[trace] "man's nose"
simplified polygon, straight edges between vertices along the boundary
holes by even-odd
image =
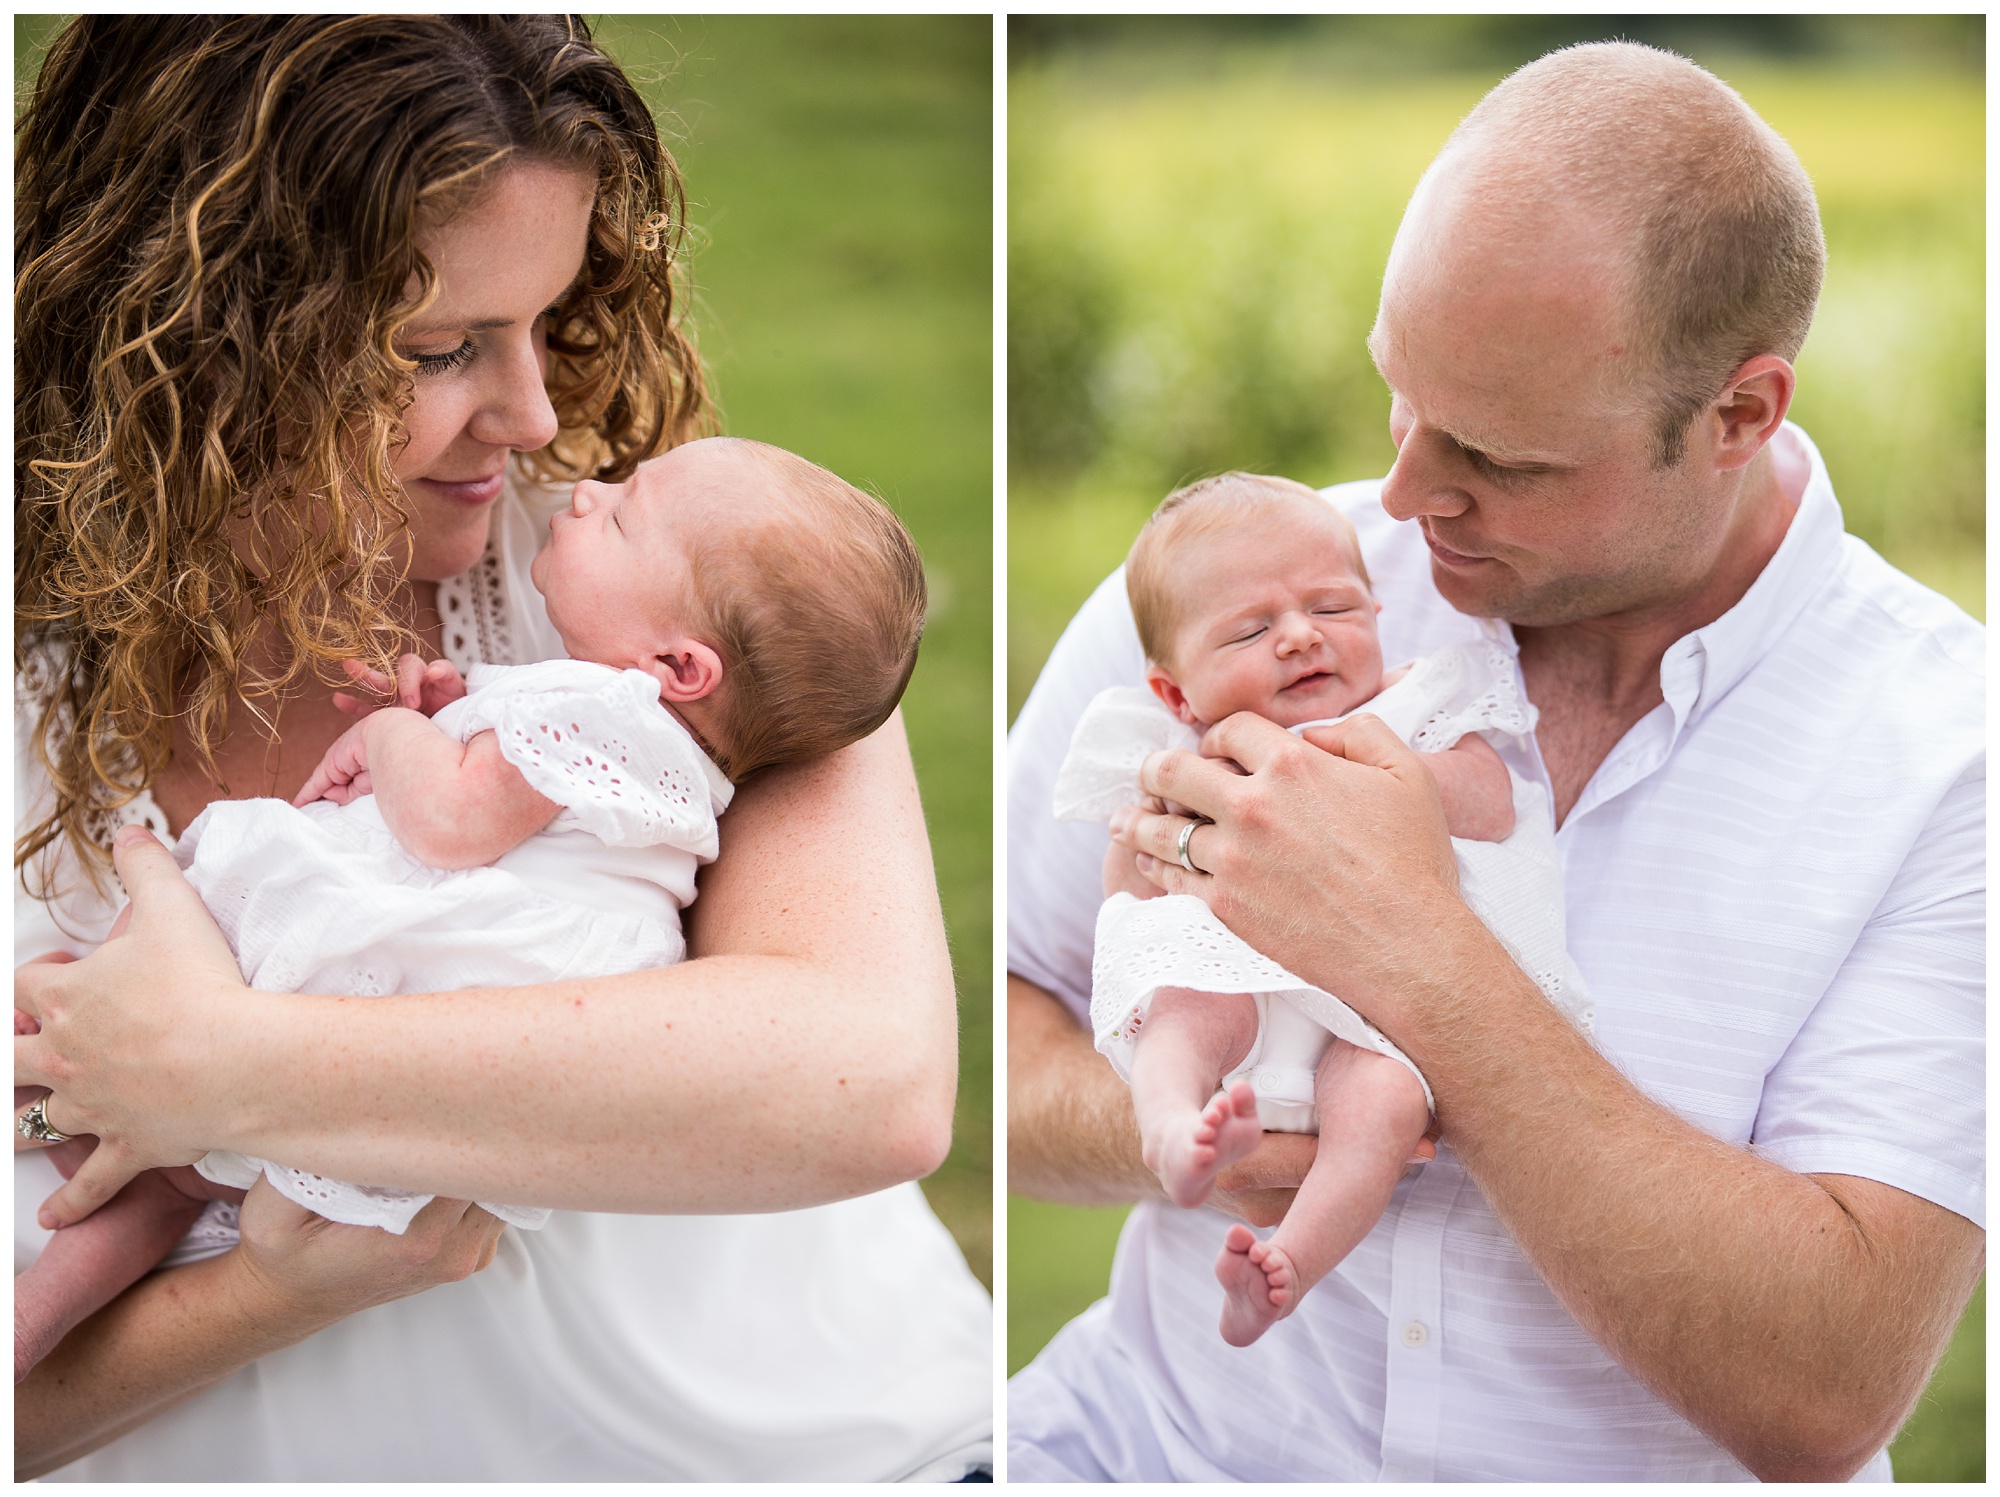
[[[1404,432],[1392,470],[1382,483],[1379,498],[1384,509],[1393,519],[1406,520],[1424,515],[1455,516],[1471,507],[1472,498],[1459,483],[1464,463],[1456,443],[1445,433],[1413,421]]]
[[[533,452],[553,441],[558,431],[558,421],[546,391],[543,353],[538,338],[525,337],[512,341],[489,362],[490,379],[482,390],[482,403],[469,424],[470,435],[486,445]]]

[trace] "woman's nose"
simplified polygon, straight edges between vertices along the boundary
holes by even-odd
[[[515,341],[487,365],[493,374],[470,425],[471,435],[487,445],[531,452],[548,445],[557,435],[558,421],[547,393],[545,381],[545,356],[540,338],[532,335]]]
[[[1457,482],[1463,457],[1455,442],[1443,433],[1412,421],[1400,435],[1396,459],[1379,492],[1380,502],[1390,517],[1403,521],[1425,515],[1456,516],[1470,507],[1471,497]]]

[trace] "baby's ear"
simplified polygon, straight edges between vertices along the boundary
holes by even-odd
[[[723,664],[714,648],[697,641],[677,640],[673,649],[655,656],[649,668],[660,684],[663,701],[690,702],[710,696],[720,684],[723,674]]]
[[[1146,671],[1146,682],[1162,703],[1184,724],[1193,725],[1196,720],[1184,694],[1176,683],[1170,679],[1160,667],[1151,664]]]

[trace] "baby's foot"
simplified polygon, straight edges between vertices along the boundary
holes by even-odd
[[[1231,1225],[1214,1270],[1226,1293],[1219,1328],[1224,1341],[1239,1348],[1252,1344],[1273,1324],[1290,1313],[1297,1301],[1295,1270],[1284,1250],[1268,1242],[1259,1241],[1245,1225]]]
[[[1227,1091],[1218,1094],[1196,1119],[1191,1129],[1163,1140],[1153,1167],[1174,1204],[1189,1208],[1201,1205],[1208,1197],[1221,1170],[1254,1151],[1261,1139],[1262,1129],[1257,1117],[1255,1095],[1247,1083],[1239,1082]]]

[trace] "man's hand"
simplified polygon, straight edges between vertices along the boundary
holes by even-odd
[[[333,700],[338,709],[360,719],[383,707],[400,706],[432,716],[444,706],[468,694],[462,675],[450,661],[441,659],[426,663],[420,656],[408,652],[400,657],[394,681],[358,660],[343,661],[343,669],[366,694],[335,693]]]
[[[1247,943],[1347,1002],[1397,1039],[1395,1004],[1445,964],[1457,966],[1467,943],[1483,949],[1493,938],[1457,895],[1457,871],[1433,775],[1382,722],[1366,714],[1301,738],[1250,714],[1236,714],[1209,731],[1201,754],[1157,752],[1142,767],[1141,782],[1148,792],[1209,817],[1190,838],[1189,857],[1201,872],[1189,874],[1175,856],[1186,817],[1127,809],[1113,819],[1114,841],[1136,852],[1140,871],[1167,891],[1199,896]]]

